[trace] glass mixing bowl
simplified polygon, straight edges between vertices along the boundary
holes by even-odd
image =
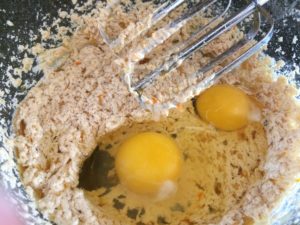
[[[71,0],[11,0],[9,1],[0,1],[0,111],[0,187],[5,190],[6,195],[12,202],[19,213],[20,217],[28,224],[50,224],[36,208],[34,203],[28,197],[19,179],[18,172],[9,143],[6,139],[12,134],[11,124],[12,116],[16,106],[24,97],[30,88],[42,77],[43,73],[30,71],[21,75],[21,78],[27,87],[21,86],[16,88],[8,79],[15,78],[12,72],[13,68],[20,67],[23,55],[18,50],[19,45],[27,46],[31,47],[35,43],[39,42],[40,38],[38,30],[44,21],[49,23],[58,17],[59,8],[65,11],[70,11],[74,6]],[[295,84],[299,89],[300,85],[300,73],[298,65],[300,65],[300,29],[300,5],[295,1],[283,0],[281,1],[270,1],[267,5],[276,20],[274,36],[268,46],[266,53],[278,60],[282,59],[286,63],[274,76],[282,74],[288,77],[290,82]],[[273,215],[273,225],[300,225],[300,185],[296,183],[294,189],[286,197],[278,209],[274,210]],[[55,46],[60,43],[49,42],[48,47]],[[82,5],[87,1],[78,0],[77,4]],[[62,21],[64,25],[68,26],[68,21]],[[92,10],[92,7],[87,7],[86,11]]]

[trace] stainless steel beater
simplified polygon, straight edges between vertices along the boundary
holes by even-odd
[[[250,27],[243,38],[225,51],[214,58],[206,65],[200,68],[193,76],[201,76],[222,63],[223,66],[195,85],[195,89],[199,90],[209,86],[224,73],[229,71],[241,63],[255,53],[271,39],[273,32],[274,22],[271,15],[262,7],[268,0],[253,0],[240,10],[230,15],[228,12],[232,6],[233,0],[222,1],[222,3],[226,7],[211,18],[209,22],[198,29],[185,41],[176,47],[176,50],[155,69],[148,73],[142,78],[135,82],[128,82],[129,88],[138,95],[142,103],[151,103],[147,97],[143,96],[142,90],[159,77],[177,68],[188,58],[195,52],[199,50],[219,37],[223,34],[239,24],[251,21]],[[121,43],[124,47],[137,38],[145,38],[141,46],[132,47],[131,52],[134,57],[129,59],[132,66],[142,59],[157,46],[161,44],[180,29],[197,14],[215,6],[221,2],[217,0],[206,0],[195,3],[186,11],[163,27],[155,31],[150,38],[143,35],[152,27],[159,22],[174,10],[187,1],[185,0],[169,0],[161,6],[151,15],[138,23],[145,25],[135,30],[126,29],[116,38],[111,41],[100,26],[100,32],[108,45],[117,52],[122,51]],[[180,103],[174,99],[169,102],[161,102],[168,108]],[[232,55],[237,55],[232,61],[224,63],[225,59]],[[126,72],[127,80],[133,75],[133,71]],[[240,50],[246,48],[245,52]],[[133,34],[128,37],[129,33]],[[193,93],[197,94],[197,90]],[[155,36],[160,38],[153,38]]]

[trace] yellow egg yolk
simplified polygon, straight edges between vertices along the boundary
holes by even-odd
[[[164,135],[153,132],[146,132],[135,135],[123,142],[119,148],[116,157],[116,171],[121,183],[127,187],[130,190],[138,194],[157,196],[161,194],[162,191],[167,191],[168,187],[176,189],[176,181],[179,176],[181,168],[182,160],[180,152],[178,148],[172,139]],[[171,190],[172,193],[175,190]]]
[[[209,88],[199,95],[196,101],[196,108],[198,113],[202,119],[210,123],[217,128],[223,130],[227,131],[231,131],[239,129],[247,125],[250,115],[251,107],[251,103],[249,98],[244,92],[237,88],[233,86],[225,84],[219,84],[221,85],[216,85]]]

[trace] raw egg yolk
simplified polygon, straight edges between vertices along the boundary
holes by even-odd
[[[249,97],[245,93],[239,89],[233,86],[225,84],[216,85],[206,89],[203,93],[199,95],[196,101],[196,108],[198,113],[202,119],[210,123],[217,128],[223,130],[227,131],[231,131],[239,129],[247,125],[249,118],[251,109],[251,105]]]
[[[177,146],[171,138],[161,134],[153,132],[146,132],[135,135],[123,142],[119,148],[116,157],[116,171],[121,183],[127,187],[130,190],[138,194],[155,196],[169,194],[166,192],[172,192],[176,191],[176,181],[179,176],[181,168],[182,160],[180,152]],[[166,193],[159,193],[164,192]]]

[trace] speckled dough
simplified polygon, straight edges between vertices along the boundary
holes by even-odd
[[[57,54],[60,58],[64,57],[63,62],[59,62],[60,67],[53,71],[45,69],[45,76],[28,94],[18,107],[14,117],[14,127],[15,133],[14,144],[16,157],[20,167],[22,180],[28,193],[35,199],[38,207],[45,216],[60,225],[67,224],[106,225],[115,224],[114,219],[105,217],[101,207],[95,207],[85,196],[83,190],[77,188],[79,172],[83,162],[90,155],[97,145],[99,139],[106,134],[135,121],[143,121],[152,119],[151,114],[140,107],[136,98],[130,93],[122,80],[120,67],[115,62],[116,57],[102,41],[97,32],[97,19],[90,18],[68,43],[63,46],[48,53],[53,55]],[[263,178],[248,188],[243,198],[222,217],[218,224],[224,225],[268,224],[270,213],[279,201],[295,182],[299,171],[299,154],[297,150],[299,146],[300,130],[300,109],[295,100],[296,90],[288,84],[285,78],[281,77],[276,80],[272,78],[272,62],[267,56],[255,55],[239,68],[224,76],[221,82],[231,83],[241,88],[256,98],[262,105],[263,124],[268,142],[268,150],[265,162],[261,167],[264,173]],[[53,57],[51,63],[57,63],[57,58]]]

